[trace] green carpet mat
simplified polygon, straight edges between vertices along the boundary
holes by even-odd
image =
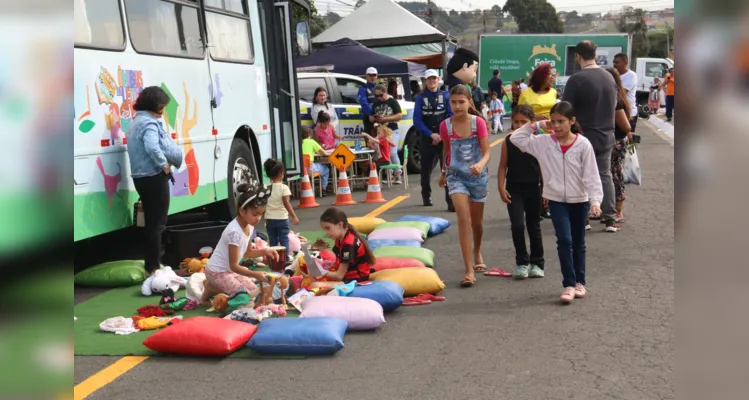
[[[127,355],[144,356],[158,356],[166,354],[156,352],[149,349],[142,344],[145,339],[157,331],[142,331],[127,335],[120,335],[99,331],[99,324],[109,318],[119,316],[129,317],[137,314],[137,309],[143,306],[151,304],[157,305],[160,299],[158,295],[147,297],[143,296],[140,291],[140,286],[123,288],[113,289],[92,298],[74,307],[74,315],[78,318],[74,323],[74,332],[75,344],[74,355],[79,356],[123,356]],[[253,358],[272,358],[301,359],[305,356],[292,356],[262,355],[247,348],[243,348],[228,357]],[[193,310],[174,314],[181,315],[185,318],[196,316],[211,316],[218,317],[218,313],[206,313],[206,306]],[[186,291],[180,290],[176,297],[184,297]],[[298,313],[292,311],[287,317],[298,317]]]

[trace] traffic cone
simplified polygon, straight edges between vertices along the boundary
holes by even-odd
[[[301,181],[301,191],[299,203],[298,208],[312,208],[321,206],[315,201],[314,191],[311,184],[310,179],[307,168],[304,166],[304,173],[303,177]]]
[[[358,203],[352,199],[351,190],[349,186],[347,175],[345,170],[341,170],[339,173],[339,178],[337,190],[337,195],[336,200],[333,204],[338,206],[345,205],[353,205]]]
[[[364,201],[366,203],[377,203],[386,202],[381,193],[380,183],[379,181],[375,163],[373,162],[369,164],[371,165],[366,198]]]

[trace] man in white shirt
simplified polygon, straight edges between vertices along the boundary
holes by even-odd
[[[634,133],[638,117],[638,108],[636,102],[636,95],[638,79],[637,74],[633,71],[628,69],[628,56],[623,53],[617,53],[614,58],[613,67],[619,72],[622,85],[627,92],[627,98],[630,104],[631,108],[629,115],[630,117],[630,123],[632,132]]]

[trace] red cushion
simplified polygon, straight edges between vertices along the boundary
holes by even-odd
[[[378,271],[390,269],[404,268],[419,267],[426,267],[426,265],[421,261],[414,259],[407,259],[387,257],[376,257],[376,263],[373,267],[375,271]]]
[[[143,343],[148,348],[157,352],[198,356],[226,356],[237,350],[246,344],[256,331],[257,327],[248,323],[213,317],[198,316],[186,319],[159,331],[148,337]]]

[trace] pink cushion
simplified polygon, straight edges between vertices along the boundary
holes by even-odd
[[[330,317],[335,317],[348,321],[348,330],[372,330],[377,328],[385,322],[382,306],[376,301],[366,298],[360,298],[337,296],[317,296],[306,299],[302,304],[303,311],[299,318]]]
[[[426,265],[422,261],[414,259],[397,258],[385,257],[376,257],[376,262],[373,268],[377,271],[402,268],[422,267],[426,268]]]
[[[400,227],[396,228],[387,228],[377,229],[368,235],[368,240],[377,240],[381,239],[394,240],[413,240],[422,243],[424,242],[422,233],[419,229],[408,227]]]

